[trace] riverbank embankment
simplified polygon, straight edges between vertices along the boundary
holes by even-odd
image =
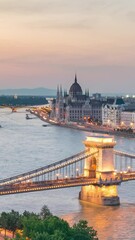
[[[91,125],[85,124],[80,124],[82,125],[72,122],[68,123],[62,122],[58,122],[53,119],[50,119],[48,116],[48,114],[36,109],[37,110],[30,110],[30,112],[38,117],[43,121],[47,123],[61,127],[75,129],[75,130],[91,132],[94,133],[107,134],[115,136],[126,137],[131,138],[135,138],[135,133],[130,133],[118,131],[116,131],[110,128],[102,126]]]

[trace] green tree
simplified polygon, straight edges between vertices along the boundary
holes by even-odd
[[[20,217],[19,212],[17,212],[13,210],[8,214],[8,230],[12,231],[13,232],[13,236],[14,238],[15,231],[19,228],[20,224]]]
[[[81,220],[76,224],[74,224],[73,229],[72,227],[74,240],[98,240],[97,236],[97,232],[92,228],[94,227],[89,227],[87,221],[83,220]]]
[[[52,216],[52,214],[46,205],[44,205],[41,210],[40,215],[41,219],[46,219],[44,218],[48,217]]]
[[[59,230],[55,230],[54,234],[51,236],[51,240],[65,240],[67,238],[66,234]]]
[[[36,218],[33,216],[29,217],[24,217],[22,221],[23,227],[23,236],[25,237],[32,238],[34,234],[38,232],[42,232],[41,229],[41,224],[42,224],[40,219]]]
[[[41,233],[37,232],[37,234],[36,232],[33,239],[36,240],[51,240],[51,238],[48,233],[45,232]]]
[[[0,223],[1,229],[2,227],[5,231],[5,238],[6,236],[6,231],[8,228],[8,216],[9,214],[5,212],[2,212],[0,218]]]
[[[70,228],[68,223],[62,219],[61,219],[56,216],[52,216],[48,218],[43,222],[47,225],[46,226],[47,230],[50,235],[54,234],[56,232],[54,231],[59,231],[65,234],[66,236],[69,232]]]
[[[42,211],[41,209],[42,214],[39,214],[39,215],[25,211],[22,215],[19,215],[19,213],[12,210],[10,213],[2,213],[0,219],[1,226],[5,229],[12,230],[14,235],[16,229],[21,227],[23,229],[22,234],[16,234],[15,240],[24,240],[28,239],[35,240],[98,240],[96,231],[91,227],[89,227],[87,221],[81,220],[76,224],[75,223],[73,227],[70,227],[68,223],[62,219],[52,215],[49,210],[46,206],[43,206]]]
[[[33,213],[34,212],[24,211],[22,217],[31,218],[31,217],[37,219],[39,219],[39,214]]]

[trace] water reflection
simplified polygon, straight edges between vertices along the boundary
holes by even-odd
[[[98,206],[93,204],[89,204],[82,202],[81,203],[81,212],[69,214],[62,216],[64,220],[66,220],[72,225],[81,219],[83,219],[87,220],[89,225],[94,227],[97,230],[99,239],[102,240],[122,240],[126,239],[127,240],[131,240],[135,239],[135,231],[134,224],[135,218],[134,213],[135,215],[135,204],[123,204],[117,207],[108,207]]]
[[[0,129],[1,138],[0,145],[0,168],[1,170],[0,179],[40,167],[72,155],[84,149],[82,142],[90,133],[83,132],[75,130],[56,127],[52,126],[44,128],[42,126],[43,123],[38,119],[26,120],[25,115],[25,111],[21,110],[17,113],[11,113],[10,110],[0,110],[0,124],[3,128]],[[75,188],[54,190],[22,194],[5,196],[0,197],[0,211],[8,211],[12,209],[22,212],[25,210],[39,212],[42,206],[46,204],[54,214],[61,216],[72,224],[81,219],[86,219],[90,225],[94,227],[98,232],[99,240],[131,240],[135,239],[135,230],[134,226],[135,218],[135,181],[122,184],[118,189],[121,203],[120,207],[104,207],[85,203],[78,200],[78,196],[80,188]],[[117,144],[116,148],[125,151],[134,152],[135,146],[135,142],[133,139],[117,138]]]

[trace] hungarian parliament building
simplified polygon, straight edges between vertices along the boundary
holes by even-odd
[[[92,121],[100,124],[112,126],[111,127],[121,126],[121,121],[123,122],[127,120],[127,119],[122,120],[120,116],[127,116],[127,112],[131,112],[131,114],[129,115],[135,115],[135,108],[130,109],[129,105],[131,104],[125,102],[123,97],[113,97],[101,96],[101,94],[100,93],[96,93],[91,96],[89,96],[89,91],[85,89],[85,94],[84,94],[80,85],[77,80],[77,76],[75,74],[75,78],[73,84],[69,87],[69,92],[65,91],[63,93],[62,88],[62,86],[58,86],[57,89],[57,94],[56,99],[53,99],[51,103],[51,109],[52,109],[50,117],[56,121],[60,122],[64,121],[65,122],[77,122]],[[130,116],[129,123],[128,124],[133,126],[135,119],[133,121],[133,116]]]

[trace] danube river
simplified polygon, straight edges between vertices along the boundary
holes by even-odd
[[[29,120],[25,118],[26,114],[25,110],[21,109],[16,113],[11,113],[11,110],[0,109],[0,124],[2,127],[0,130],[1,141],[0,142],[0,177],[1,179],[21,173],[37,168],[62,159],[69,156],[77,153],[83,150],[84,146],[82,142],[90,133],[49,125],[46,127],[41,126],[43,123],[40,119],[36,118]],[[22,212],[26,210],[35,212],[39,212],[41,208],[44,204],[48,206],[52,213],[62,217],[71,224],[75,223],[80,219],[86,219],[91,227],[92,225],[98,232],[98,236],[100,240],[135,240],[135,181],[131,182],[124,183],[118,188],[121,204],[119,207],[103,207],[80,202],[78,198],[80,187],[75,188],[54,190],[5,196],[0,196],[0,211],[9,211],[12,209]],[[133,153],[135,150],[135,139],[117,138],[117,144],[116,148],[125,151]]]

